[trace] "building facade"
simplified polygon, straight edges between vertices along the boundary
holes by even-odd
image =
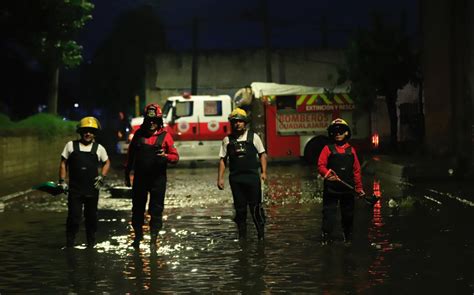
[[[271,78],[267,78],[265,51],[256,50],[222,51],[201,52],[193,61],[193,53],[165,53],[150,59],[147,69],[146,94],[147,101],[154,101],[162,104],[167,97],[192,91],[194,80],[197,95],[227,94],[233,96],[237,90],[253,82],[273,82],[278,83],[328,87],[335,86],[337,77],[337,68],[343,64],[344,60],[343,51],[331,50],[301,49],[275,50],[271,55]]]

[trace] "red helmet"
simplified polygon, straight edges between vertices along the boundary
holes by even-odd
[[[144,117],[149,118],[162,118],[162,111],[159,105],[154,103],[151,103],[146,106],[144,110]]]

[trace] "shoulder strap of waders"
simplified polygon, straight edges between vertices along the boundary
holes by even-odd
[[[158,135],[155,144],[156,147],[161,148],[165,137],[167,132],[165,131],[164,131]]]
[[[78,140],[74,140],[73,143],[73,151],[79,152],[80,150],[79,146],[79,142]]]
[[[97,154],[98,147],[98,143],[97,142],[93,142],[92,148],[91,149],[91,153],[95,155],[96,154]]]
[[[335,144],[331,144],[329,145],[328,146],[328,147],[331,152],[331,154],[338,154],[337,150],[335,146]]]
[[[352,147],[350,146],[345,149],[345,154],[348,155],[352,155]]]
[[[247,142],[251,144],[253,144],[254,134],[254,132],[250,130],[248,130],[247,133]]]

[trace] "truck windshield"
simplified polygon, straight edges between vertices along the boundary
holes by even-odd
[[[164,119],[165,118],[166,118],[172,106],[172,102],[170,101],[166,101],[166,102],[163,107],[162,111]]]

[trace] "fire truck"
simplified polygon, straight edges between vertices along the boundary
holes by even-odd
[[[223,138],[230,133],[230,125],[228,119],[233,107],[233,103],[232,98],[228,95],[218,95],[214,96],[206,95],[191,95],[186,93],[181,96],[176,96],[168,97],[162,109],[163,115],[164,126],[166,130],[173,138],[180,155],[180,160],[217,160],[220,147]],[[132,131],[128,142],[130,142],[135,132],[143,122],[143,117],[136,117],[131,120]]]
[[[322,149],[329,141],[327,134],[327,128],[332,120],[339,117],[344,119],[350,126],[352,131],[351,144],[362,151],[371,149],[371,138],[370,113],[357,110],[355,105],[349,94],[349,89],[345,87],[334,88],[329,90],[323,87],[316,87],[270,83],[254,82],[247,88],[247,92],[239,89],[238,93],[251,94],[251,97],[236,98],[237,105],[250,110],[253,128],[264,140],[269,159],[280,159],[303,158],[309,163],[315,163]]]
[[[222,139],[230,133],[230,125],[227,117],[235,106],[243,108],[250,114],[251,120],[250,127],[259,134],[263,141],[270,160],[302,158],[310,163],[315,163],[323,147],[329,142],[326,129],[332,120],[339,117],[344,119],[350,126],[352,131],[351,144],[361,151],[370,150],[370,117],[369,113],[358,111],[345,86],[329,90],[323,87],[315,87],[272,83],[254,82],[248,87],[239,90],[232,99],[229,95],[218,95],[214,96],[185,94],[168,98],[162,109],[165,129],[172,135],[182,160],[217,160]],[[133,118],[131,137],[143,121],[143,117]]]

